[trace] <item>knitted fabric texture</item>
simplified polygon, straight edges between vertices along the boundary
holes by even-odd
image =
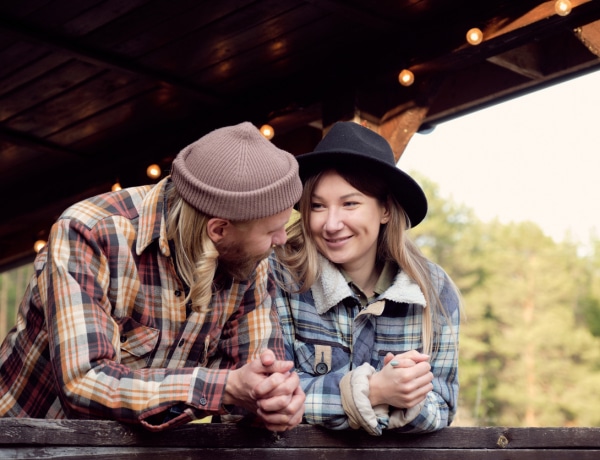
[[[293,155],[278,148],[263,136],[257,128],[248,121],[237,125],[216,129],[183,149],[174,160],[171,173],[173,183],[184,200],[196,209],[209,216],[235,220],[254,220],[277,214],[293,206],[300,198],[302,186],[298,173],[298,163]]]

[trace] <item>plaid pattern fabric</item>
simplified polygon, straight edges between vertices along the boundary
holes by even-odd
[[[153,187],[144,186],[98,196],[76,204],[67,210],[53,226],[47,247],[35,259],[35,273],[19,308],[17,323],[5,339],[0,350],[0,416],[46,418],[105,418],[131,423],[141,423],[150,429],[162,429],[210,414],[224,413],[222,399],[229,369],[238,367],[257,357],[263,348],[271,348],[280,359],[285,355],[277,315],[271,300],[274,288],[268,276],[268,260],[259,263],[253,281],[239,283],[225,280],[225,288],[215,293],[208,312],[193,312],[185,306],[185,287],[176,272],[166,236],[164,211],[165,180]],[[162,425],[163,413],[174,407],[181,408],[175,418]]]
[[[306,394],[305,413],[306,422],[332,429],[346,429],[350,426],[342,405],[339,383],[344,375],[364,363],[368,363],[378,371],[382,368],[385,355],[389,352],[397,354],[414,349],[421,351],[423,347],[421,336],[423,306],[416,303],[399,302],[397,294],[391,295],[394,285],[398,283],[399,271],[392,286],[376,299],[386,301],[382,314],[367,314],[339,271],[338,287],[343,283],[348,295],[340,302],[334,305],[315,305],[313,290],[300,294],[289,293],[289,281],[276,261],[272,259],[272,273],[278,277],[279,285],[288,287],[284,290],[279,287],[276,301],[282,326],[287,358],[294,361],[301,380],[301,385]],[[459,332],[459,298],[451,287],[446,273],[438,266],[431,264],[432,274],[438,285],[438,293],[450,319],[450,325],[440,321],[435,339],[436,349],[431,361],[434,389],[428,394],[423,409],[415,419],[398,431],[411,432],[428,432],[437,430],[449,425],[455,414],[458,394],[457,339]],[[323,283],[322,277],[316,283]]]

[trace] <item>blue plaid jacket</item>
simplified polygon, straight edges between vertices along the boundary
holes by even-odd
[[[389,352],[397,354],[412,350],[422,350],[422,316],[425,300],[420,288],[402,271],[398,272],[391,286],[377,298],[377,303],[364,308],[340,271],[326,259],[321,257],[322,275],[308,292],[300,294],[289,293],[290,281],[276,261],[271,259],[273,276],[279,277],[280,285],[275,299],[283,330],[287,359],[294,361],[306,394],[305,421],[310,424],[320,425],[332,429],[346,429],[350,427],[342,405],[339,384],[345,374],[364,363],[369,363],[377,370],[382,368],[385,355]],[[415,419],[398,431],[411,432],[430,432],[449,426],[455,414],[458,394],[458,358],[457,353],[460,313],[458,297],[446,273],[438,265],[430,264],[432,276],[436,283],[438,294],[448,314],[449,321],[434,319],[436,332],[431,362],[434,388],[427,396],[423,409]]]

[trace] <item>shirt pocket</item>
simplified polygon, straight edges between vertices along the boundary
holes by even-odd
[[[160,334],[159,330],[154,328],[143,325],[130,318],[124,318],[118,321],[120,333],[121,353],[121,364],[122,364],[134,370],[147,367],[148,360],[158,344]]]
[[[316,376],[322,375],[345,368],[349,368],[350,358],[350,350],[338,343],[315,341],[303,341],[295,339],[295,357],[297,370]]]

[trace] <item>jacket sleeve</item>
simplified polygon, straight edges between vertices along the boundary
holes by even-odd
[[[420,414],[403,427],[396,427],[403,432],[429,432],[441,429],[451,424],[456,413],[459,387],[458,374],[458,343],[460,320],[460,302],[459,295],[447,274],[439,267],[431,264],[434,282],[437,286],[439,297],[448,319],[441,318],[437,320],[439,332],[434,347],[438,351],[432,356],[431,366],[434,377],[433,382],[433,390],[428,394]],[[390,412],[390,429],[395,428],[393,424],[394,414]]]
[[[199,416],[226,412],[222,401],[229,371],[218,365],[211,367],[197,367],[197,363],[173,366],[139,367],[133,368],[123,363],[123,341],[141,341],[139,332],[128,337],[121,335],[119,325],[112,314],[113,306],[109,300],[109,290],[119,289],[119,295],[132,297],[119,300],[123,305],[134,302],[140,277],[154,275],[149,272],[135,273],[135,265],[129,263],[128,252],[134,245],[135,235],[122,232],[98,235],[82,224],[62,218],[53,228],[49,244],[48,259],[40,280],[41,301],[47,309],[49,353],[60,401],[67,417],[86,418],[102,418],[143,425],[150,430],[161,430],[185,423]],[[241,316],[227,323],[226,328],[232,324],[239,328],[230,330],[228,365],[235,366],[235,355],[245,350],[238,359],[245,361],[252,358],[256,350],[251,350],[243,340],[254,339],[247,334],[240,340],[233,338],[241,327],[263,324],[258,319]],[[123,248],[116,261],[112,257],[110,263],[99,240],[110,238],[113,246]],[[134,271],[126,276],[118,270],[118,277],[109,269],[115,265],[128,267]],[[131,350],[142,350],[143,343],[131,343]],[[270,300],[267,315],[271,315]],[[252,308],[254,316],[260,311]]]

